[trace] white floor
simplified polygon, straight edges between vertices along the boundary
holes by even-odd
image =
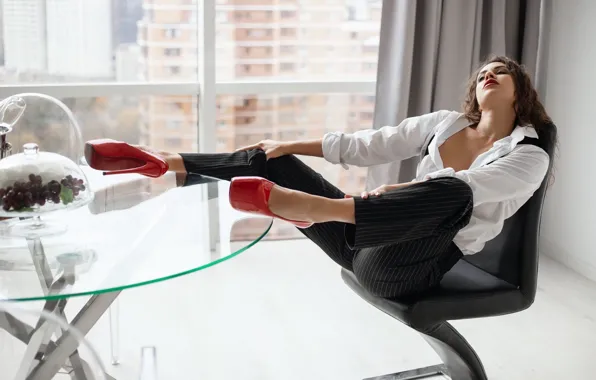
[[[370,306],[356,296],[342,283],[337,266],[307,240],[262,242],[234,259],[193,275],[150,286],[125,291],[120,298],[122,364],[113,368],[109,363],[109,339],[107,318],[103,318],[90,333],[89,338],[99,351],[110,373],[118,379],[138,379],[140,349],[144,344],[157,347],[159,379],[251,380],[358,379],[439,363],[439,359],[416,333]],[[535,304],[526,312],[495,318],[453,323],[476,349],[482,359],[491,380],[593,379],[592,363],[596,357],[596,285],[546,257],[541,263],[539,292]],[[10,349],[6,335],[0,335],[1,345],[0,368],[13,361],[7,353]]]

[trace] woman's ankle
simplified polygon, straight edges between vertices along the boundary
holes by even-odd
[[[164,157],[169,166],[169,171],[173,171],[173,172],[185,174],[187,173],[183,158],[180,154],[171,153]]]

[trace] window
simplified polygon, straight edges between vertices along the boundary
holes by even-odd
[[[294,97],[282,96],[280,99],[280,105],[290,105],[294,104]]]
[[[220,11],[216,11],[216,23],[227,23],[228,21],[228,12],[219,10]]]
[[[283,45],[281,46],[280,47],[280,53],[285,54],[290,54],[295,52],[296,51],[296,47],[291,45]]]
[[[363,47],[363,52],[365,53],[372,54],[376,54],[378,51],[378,46],[370,44],[365,44]]]
[[[250,12],[242,11],[236,11],[235,14],[235,19],[239,21],[244,20],[250,20],[251,18],[251,14]]]
[[[365,121],[369,121],[373,120],[373,112],[362,112],[361,115],[361,119]]]
[[[365,62],[363,65],[364,70],[367,71],[376,71],[377,65],[377,63],[375,62]]]
[[[229,121],[225,128],[217,129],[217,138],[224,138],[227,144],[218,144],[222,148],[216,152],[225,152],[258,142],[265,139],[280,139],[284,141],[320,137],[327,131],[342,130],[346,132],[352,132],[348,127],[349,117],[373,112],[374,105],[359,101],[358,110],[354,111],[350,101],[353,96],[361,101],[364,97],[373,97],[373,94],[302,94],[280,93],[278,94],[264,94],[247,97],[250,99],[251,113],[258,115],[255,121],[248,123],[246,112],[230,107],[220,110],[219,117]],[[351,167],[348,172],[339,166],[329,164],[323,160],[317,160],[304,157],[306,163],[325,178],[349,193],[359,193],[363,191],[362,184],[367,174],[367,168]],[[219,104],[232,104],[241,105],[246,104],[247,96],[221,94],[219,98]],[[273,124],[268,123],[266,118],[260,115],[267,116],[272,115]],[[305,114],[309,117],[304,123],[300,122]],[[353,130],[361,129],[360,123]],[[353,177],[348,181],[348,174]],[[329,113],[334,117],[328,118]]]
[[[261,38],[272,35],[272,33],[271,29],[246,29],[246,34],[247,36],[257,38]]]
[[[165,145],[169,148],[177,148],[181,147],[182,143],[182,139],[178,137],[168,137],[164,139]]]
[[[285,63],[281,63],[280,68],[281,71],[288,72],[288,71],[290,72],[295,70],[295,67],[294,63],[287,63],[283,62]]]
[[[295,36],[296,34],[296,29],[284,28],[282,28],[280,34],[281,32],[281,36],[286,37]]]
[[[168,120],[167,119],[166,124],[167,129],[180,129],[182,125],[182,121],[178,120]]]
[[[171,39],[179,37],[180,33],[180,30],[175,28],[168,28],[164,30],[165,37],[166,37]]]
[[[376,80],[376,70],[365,66],[364,62],[376,60],[379,38],[381,13],[378,1],[360,0],[306,1],[301,3],[296,0],[281,1],[234,0],[221,5],[216,5],[216,12],[229,12],[229,21],[221,17],[216,19],[217,45],[223,47],[216,51],[216,76],[218,81],[239,81],[256,78],[261,81],[290,80],[343,80],[347,78],[355,80]],[[288,58],[300,54],[293,63],[295,68],[276,62],[273,69],[254,66],[249,69],[240,67],[230,71],[230,66],[245,64],[244,60],[270,58],[276,60],[281,57]],[[346,24],[349,19],[357,21]],[[236,16],[242,19],[237,21]]]
[[[286,124],[295,122],[295,116],[294,112],[281,112],[279,115],[279,119],[280,123],[284,123]]]
[[[4,57],[1,88],[7,93],[21,90],[11,84],[49,84],[48,91],[65,96],[84,92],[95,96],[91,98],[64,98],[83,126],[83,140],[108,136],[118,139],[170,151],[197,151],[199,128],[209,128],[209,150],[226,151],[269,137],[277,138],[281,135],[296,139],[306,136],[317,139],[326,131],[341,129],[352,132],[369,126],[372,122],[363,120],[374,114],[374,96],[362,91],[374,87],[381,11],[375,8],[364,21],[347,23],[347,4],[357,4],[358,9],[378,7],[380,3],[366,0],[297,1],[293,0],[218,0],[214,14],[215,30],[212,23],[198,25],[200,0],[105,0],[101,2],[117,8],[104,12],[80,12],[59,22],[67,32],[59,45],[70,49],[59,49],[48,41],[46,55],[30,54],[44,49],[33,49],[41,39],[19,35],[32,46],[26,51],[14,48],[15,31],[21,20],[5,8],[0,28],[11,33],[4,33]],[[363,190],[341,182],[348,171],[317,161],[307,162],[337,185],[348,191]],[[199,75],[203,62],[207,62],[208,71],[215,69],[216,86],[204,86]],[[217,90],[216,110],[199,110],[198,94],[214,97]],[[215,57],[204,56],[201,44],[204,38],[216,46]],[[14,0],[7,3],[21,11],[24,5],[40,2]],[[94,49],[87,53],[85,46],[112,46],[112,49]],[[313,83],[312,87],[304,88],[292,81],[305,81]],[[333,82],[334,93],[317,93],[330,88],[326,82]],[[35,21],[39,18],[28,9],[27,20]],[[122,90],[110,82],[123,82]],[[79,1],[76,7],[84,7],[89,2]],[[54,35],[60,30],[48,30],[47,36]],[[48,7],[59,1],[42,2]],[[76,91],[85,82],[85,91]],[[225,94],[227,88],[234,94]]]
[[[164,51],[164,55],[167,56],[180,56],[181,54],[181,49],[179,48],[165,48]]]

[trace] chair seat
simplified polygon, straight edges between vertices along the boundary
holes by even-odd
[[[516,287],[482,270],[462,259],[445,275],[439,287],[413,301],[398,301],[386,299],[372,295],[361,286],[353,273],[342,269],[342,276],[347,285],[361,297],[379,309],[415,329],[422,331],[433,326],[437,323],[448,320],[474,318],[505,314],[521,310],[526,307],[523,295]]]

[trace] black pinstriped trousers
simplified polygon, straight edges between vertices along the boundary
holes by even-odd
[[[388,298],[400,298],[419,295],[437,285],[445,273],[461,258],[462,254],[452,241],[457,232],[469,222],[473,206],[472,191],[467,184],[457,178],[437,178],[385,193],[378,197],[361,198],[355,196],[355,225],[337,222],[321,223],[300,231],[315,243],[332,259],[338,264],[354,273],[364,288],[378,296]],[[343,198],[345,194],[293,155],[267,160],[263,150],[253,150],[246,152],[215,154],[182,154],[187,172],[227,180],[241,176],[260,176],[284,187],[334,199]]]

